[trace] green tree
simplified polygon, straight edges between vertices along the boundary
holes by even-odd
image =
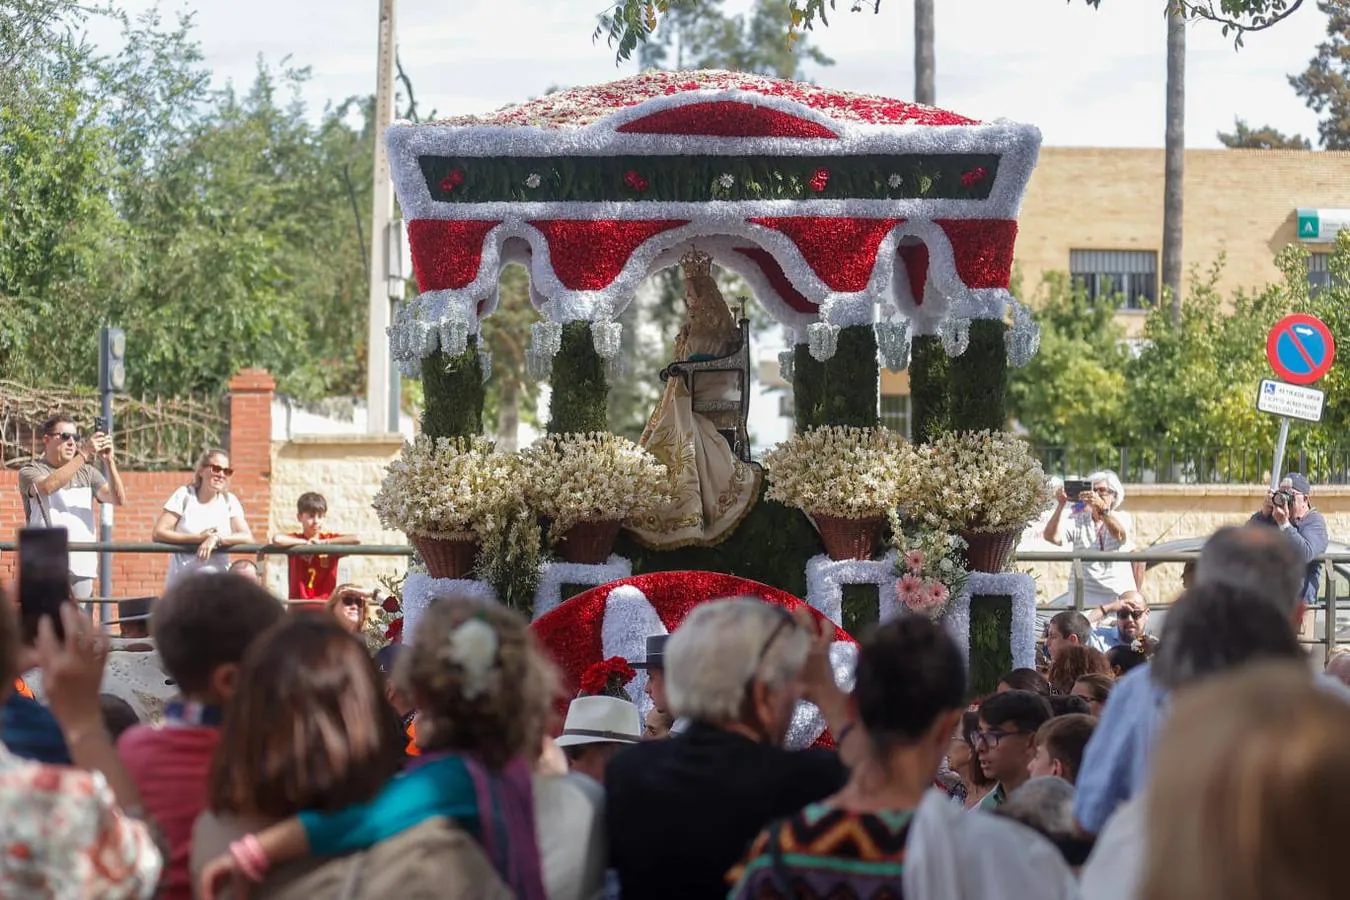
[[[792,46],[781,37],[791,23],[787,0],[757,0],[748,18],[743,15],[727,16],[722,9],[724,0],[684,0],[672,4],[667,23],[655,40],[643,45],[638,54],[642,68],[697,69],[717,69],[755,73],[787,79],[798,79],[804,61],[823,66],[833,65],[833,60],[803,40]]]
[[[685,9],[694,15],[714,4],[701,0],[613,0],[611,8],[599,15],[593,39],[604,37],[614,51],[618,62],[626,60],[658,31],[659,25],[678,10]],[[1234,34],[1236,45],[1241,46],[1245,33],[1267,30],[1287,18],[1299,9],[1305,0],[1178,0],[1187,18],[1205,21],[1220,26],[1224,35]],[[786,0],[786,38],[789,43],[799,40],[803,31],[813,30],[814,24],[829,25],[828,15],[837,9],[837,0]],[[849,8],[856,13],[869,8],[874,14],[880,10],[881,0],[853,0]],[[1083,0],[1088,6],[1099,7],[1103,0]]]
[[[1217,137],[1225,147],[1236,149],[1276,149],[1307,150],[1311,149],[1311,141],[1298,134],[1289,137],[1269,124],[1256,129],[1247,125],[1246,121],[1239,117],[1235,119],[1235,129],[1232,133],[1218,132]]]
[[[296,92],[308,73],[261,68],[246,94],[212,90],[187,18],[165,25],[154,12],[133,22],[116,15],[124,30],[122,51],[108,58],[72,36],[94,12],[60,0],[26,0],[6,7],[0,20],[0,57],[15,63],[0,74],[0,275],[0,376],[41,384],[94,385],[98,325],[114,323],[128,331],[130,389],[150,393],[218,392],[238,367],[263,364],[275,372],[283,389],[303,399],[358,390],[363,378],[365,247],[360,221],[369,217],[370,135],[368,107],[353,99],[328,110],[312,124]],[[347,124],[362,112],[362,126]]]
[[[1010,370],[1008,394],[1009,414],[1026,430],[1033,445],[1101,449],[1117,446],[1125,433],[1126,377],[1128,354],[1123,343],[1123,332],[1115,321],[1118,300],[1093,301],[1063,273],[1049,273],[1041,287],[1042,298],[1034,304],[1034,316],[1041,329],[1040,350],[1027,366]]]
[[[1319,0],[1318,7],[1327,17],[1327,40],[1318,45],[1316,55],[1303,73],[1289,79],[1295,91],[1320,116],[1319,135],[1321,146],[1328,150],[1350,150],[1350,7],[1342,0]]]

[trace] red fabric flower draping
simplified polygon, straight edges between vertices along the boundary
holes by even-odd
[[[490,230],[500,224],[500,220],[457,220],[421,219],[408,222],[408,232],[414,271],[420,292],[464,288],[473,282],[479,271],[484,240]]]
[[[838,135],[824,125],[771,108],[738,101],[715,101],[689,104],[660,111],[623,124],[615,130],[621,133],[654,134],[676,134],[733,137],[784,137],[822,139],[837,139]]]
[[[687,220],[646,220],[624,221],[594,220],[536,220],[529,223],[543,234],[548,244],[552,267],[560,282],[569,290],[596,291],[608,287],[621,272],[637,248],[657,234],[688,224]]]
[[[922,243],[900,245],[897,252],[904,265],[909,286],[916,306],[922,306],[929,264],[929,251],[927,245]]]
[[[778,297],[793,310],[808,315],[814,315],[818,310],[818,306],[799,292],[792,284],[777,261],[772,254],[760,247],[737,247],[736,252],[751,260],[761,271]]]
[[[829,624],[834,630],[834,641],[857,643],[854,639],[800,599],[789,593],[758,582],[726,574],[698,571],[676,571],[639,575],[588,590],[570,599],[535,621],[531,626],[536,638],[563,671],[567,696],[574,696],[587,669],[603,660],[603,624],[609,592],[622,585],[630,585],[643,592],[668,632],[673,633],[695,606],[721,597],[753,596],[788,609],[807,607],[816,619]],[[816,746],[833,746],[828,732],[818,741]]]
[[[893,228],[904,220],[896,218],[879,219],[796,216],[753,218],[752,222],[781,232],[790,238],[820,280],[832,290],[843,293],[857,293],[866,289],[876,261],[879,244]]]
[[[1009,288],[1017,227],[1016,220],[975,219],[969,220],[939,219],[935,222],[946,232],[952,246],[956,271],[962,283],[969,289],[996,288]]]

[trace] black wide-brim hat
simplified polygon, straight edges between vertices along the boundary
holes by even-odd
[[[645,657],[642,661],[636,661],[629,664],[635,669],[658,670],[664,670],[664,663],[665,647],[670,635],[653,635],[646,638]]]

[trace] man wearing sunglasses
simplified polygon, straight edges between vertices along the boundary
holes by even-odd
[[[111,437],[100,432],[82,439],[70,415],[56,414],[42,424],[43,455],[19,469],[19,484],[27,526],[65,528],[70,542],[91,542],[97,540],[93,500],[119,506],[126,500],[125,489],[114,458]],[[92,597],[94,580],[97,574],[97,554],[92,552],[73,553],[69,557],[71,587],[75,597],[81,599]],[[92,462],[97,459],[105,465],[107,477]]]
[[[1117,646],[1131,646],[1137,641],[1150,641],[1152,636],[1147,633],[1147,623],[1149,615],[1148,604],[1139,591],[1126,591],[1113,603],[1087,610],[1086,616],[1094,626],[1094,638],[1102,644],[1100,649],[1109,650]],[[1105,618],[1113,613],[1116,617],[1115,625],[1099,625]]]

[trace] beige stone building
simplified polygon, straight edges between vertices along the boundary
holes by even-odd
[[[1113,287],[1126,295],[1125,325],[1131,332],[1142,324],[1143,313],[1160,298],[1164,158],[1162,149],[1044,148],[1024,199],[1016,248],[1016,264],[1026,290],[1032,294],[1048,271],[1071,272],[1090,288],[1109,292]],[[1187,278],[1195,267],[1204,273],[1222,257],[1225,263],[1217,286],[1222,293],[1258,289],[1280,277],[1274,263],[1277,252],[1301,240],[1313,254],[1309,264],[1312,283],[1323,283],[1327,277],[1327,256],[1339,225],[1350,221],[1350,152],[1199,149],[1186,152],[1184,191],[1184,271]]]

